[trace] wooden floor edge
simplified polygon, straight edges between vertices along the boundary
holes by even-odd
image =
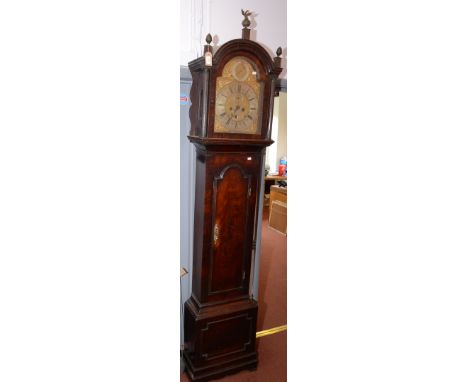
[[[280,326],[265,330],[257,332],[256,334],[256,338],[258,338],[269,335],[281,332],[287,330],[287,325],[283,325],[281,326]]]

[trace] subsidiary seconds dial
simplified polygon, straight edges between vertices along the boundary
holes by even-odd
[[[216,110],[217,132],[249,134],[255,134],[257,129],[258,117],[258,110],[259,104],[257,95],[253,88],[248,83],[237,81],[232,81],[219,89],[216,98]]]

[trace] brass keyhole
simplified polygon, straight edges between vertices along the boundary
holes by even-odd
[[[217,223],[216,223],[214,227],[214,231],[213,236],[214,244],[216,245],[218,241],[219,235],[219,227]]]

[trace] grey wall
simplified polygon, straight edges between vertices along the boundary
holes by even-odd
[[[189,273],[181,278],[181,303],[185,302],[190,296],[191,291],[192,261],[193,225],[194,195],[194,188],[195,176],[194,172],[195,152],[193,145],[186,139],[190,129],[190,123],[188,115],[190,105],[190,104],[180,106],[180,266],[187,269]],[[189,96],[191,84],[191,79],[190,74],[187,68],[181,68],[180,88],[180,92]],[[183,344],[183,321],[181,318],[181,344]]]

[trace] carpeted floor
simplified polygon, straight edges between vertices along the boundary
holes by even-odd
[[[286,293],[287,273],[286,265],[287,253],[287,241],[286,236],[270,228],[268,224],[268,208],[265,208],[263,214],[262,238],[259,289],[259,309],[257,325],[257,332],[287,324],[287,311],[286,307],[287,301]],[[217,380],[224,382],[286,382],[286,368],[287,353],[286,349],[287,337],[287,331],[262,337],[257,340],[259,359],[257,371],[244,371],[228,376]],[[180,382],[190,381],[186,374],[182,372]]]

